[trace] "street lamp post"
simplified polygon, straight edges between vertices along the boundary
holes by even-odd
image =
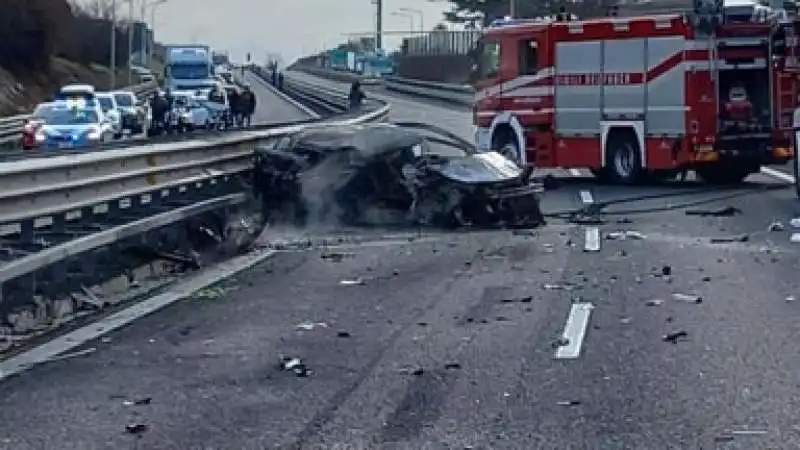
[[[150,7],[150,26],[153,32],[153,45],[155,41],[154,37],[156,17],[156,11],[159,6],[167,2],[169,0],[156,0],[146,5]],[[148,63],[152,68],[153,52],[154,48],[150,48],[150,50],[148,53]],[[145,19],[145,4],[143,1],[142,17],[142,21],[146,20]],[[143,34],[143,44],[145,41],[144,32]]]
[[[391,15],[401,17],[405,17],[409,19],[410,27],[410,31],[413,36],[415,28],[414,23],[414,16],[410,14],[398,12],[392,12]]]
[[[425,32],[424,21],[424,13],[422,10],[413,8],[407,8],[403,7],[405,8],[400,8],[399,11],[410,13],[418,15],[419,19],[419,30],[422,34],[423,33]]]
[[[127,57],[128,79],[128,85],[132,85],[133,83],[132,57],[134,44],[134,38],[133,34],[134,28],[134,0],[125,0],[129,3],[128,26],[128,53]]]
[[[111,3],[110,37],[110,48],[109,75],[110,77],[109,82],[109,89],[114,89],[116,86],[116,35],[117,5],[116,0],[112,0]]]

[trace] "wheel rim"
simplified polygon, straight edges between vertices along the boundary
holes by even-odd
[[[633,152],[633,148],[628,144],[624,144],[614,155],[614,168],[618,175],[623,178],[629,178],[633,173],[635,169],[635,156]]]

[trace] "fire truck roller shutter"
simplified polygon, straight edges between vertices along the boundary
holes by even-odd
[[[646,157],[644,139],[644,123],[640,121],[601,121],[602,159],[604,167],[604,173],[614,184],[635,184],[642,180],[646,172]]]
[[[523,128],[517,118],[511,112],[505,111],[497,115],[493,120],[491,124],[489,133],[492,150],[505,154],[522,167],[527,164],[525,148],[526,148],[526,142]],[[508,153],[517,153],[515,154],[506,154]]]

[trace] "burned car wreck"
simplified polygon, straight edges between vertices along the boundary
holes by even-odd
[[[268,223],[290,223],[301,226],[317,223],[338,223],[346,225],[410,224],[453,228],[473,226],[533,227],[545,224],[537,198],[542,186],[531,179],[532,169],[522,169],[498,153],[476,153],[472,145],[457,136],[433,126],[413,123],[314,127],[265,143],[256,150],[253,185],[256,195],[261,196],[262,212]]]

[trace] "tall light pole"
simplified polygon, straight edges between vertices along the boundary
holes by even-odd
[[[134,0],[124,0],[128,2],[129,6],[128,23],[129,21],[128,30],[128,53],[127,57],[128,79],[128,84],[129,86],[133,84],[132,56],[133,52],[134,44],[134,8],[135,10]]]
[[[517,8],[517,4],[516,0],[509,0],[509,15],[512,19],[517,17],[516,16]]]
[[[383,48],[382,42],[383,32],[383,0],[371,0],[371,3],[375,5],[375,42],[376,50]]]
[[[116,88],[116,32],[117,10],[117,5],[116,0],[111,0],[110,40],[110,52],[109,71],[110,75],[109,84],[109,89],[112,90]]]
[[[421,33],[425,33],[424,20],[424,13],[422,10],[413,8],[407,8],[403,7],[405,8],[399,8],[399,11],[410,13],[418,15],[419,19],[419,29]]]
[[[146,5],[150,7],[150,25],[152,32],[153,36],[151,40],[151,47],[154,47],[155,40],[154,37],[156,23],[156,11],[159,6],[167,2],[169,0],[155,0]],[[150,48],[148,54],[148,64],[152,69],[153,53],[154,48]],[[143,1],[142,17],[142,21],[146,20],[144,19],[145,11],[146,7]],[[147,39],[143,36],[143,42]]]
[[[414,17],[412,14],[397,12],[392,12],[391,15],[401,17],[405,17],[409,19],[410,27],[410,31],[413,36],[415,30],[414,21]]]

